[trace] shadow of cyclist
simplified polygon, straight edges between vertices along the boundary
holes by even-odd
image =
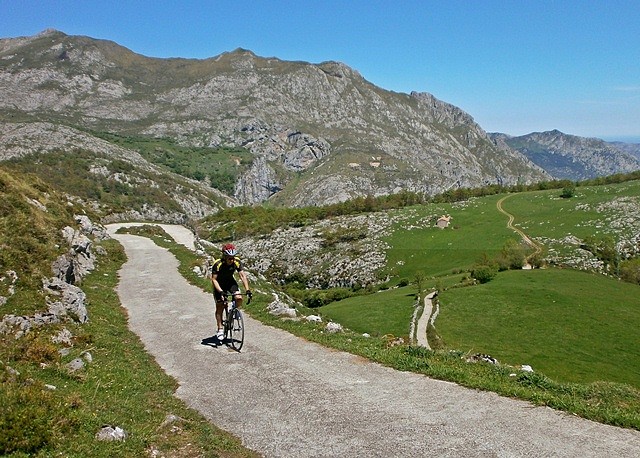
[[[204,338],[201,342],[202,345],[209,346],[215,348],[217,348],[224,345],[224,340],[219,340],[215,335],[213,336]]]

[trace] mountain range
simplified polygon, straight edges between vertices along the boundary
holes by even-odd
[[[181,214],[196,218],[226,206],[261,204],[295,206],[331,204],[358,197],[387,195],[403,191],[432,195],[459,188],[532,183],[557,178],[577,179],[640,169],[640,160],[618,145],[552,132],[513,138],[504,134],[488,134],[466,112],[427,93],[397,93],[372,85],[356,71],[339,62],[307,63],[260,57],[242,48],[207,59],[152,58],[139,55],[113,42],[47,30],[35,36],[0,39],[0,160],[19,165],[22,169],[43,175],[66,164],[65,158],[75,161],[74,176],[85,174],[84,187],[90,182],[94,189],[87,199],[120,193],[112,212],[121,218],[142,217],[178,221]],[[139,193],[145,193],[147,200],[127,209]]]
[[[537,165],[541,167],[556,179],[566,179],[577,181],[619,173],[628,173],[640,169],[640,145],[617,143],[609,143],[597,138],[587,138],[564,134],[557,130],[545,132],[537,132],[522,136],[513,137],[503,134],[489,134],[495,140],[500,139],[512,148],[520,152]]]

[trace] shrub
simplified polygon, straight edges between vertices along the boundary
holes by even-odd
[[[28,454],[36,452],[51,441],[53,424],[55,420],[51,414],[53,407],[52,396],[38,384],[24,384],[16,382],[3,382],[3,388],[0,392],[0,403],[2,407],[0,411],[0,454],[7,455],[16,452]]]
[[[620,265],[620,276],[622,280],[640,285],[640,258],[631,259],[623,261]]]
[[[567,186],[563,188],[561,193],[560,196],[562,198],[570,198],[574,196],[575,194],[575,186]]]
[[[310,308],[315,308],[353,296],[357,294],[345,288],[330,288],[332,289],[320,290],[306,290],[302,301],[304,305]]]
[[[507,241],[502,249],[500,256],[498,260],[500,270],[518,269],[522,268],[526,260],[525,251],[520,242],[511,239]]]
[[[494,265],[488,265],[477,265],[473,267],[471,273],[472,277],[476,279],[479,283],[486,283],[492,280],[496,276],[498,272],[498,268]]]
[[[593,253],[597,258],[605,263],[611,273],[617,272],[619,265],[619,257],[615,241],[611,235],[594,235],[586,237],[582,246],[581,247]]]
[[[530,264],[535,268],[541,268],[544,264],[544,258],[542,254],[543,253],[537,253],[528,258]]]

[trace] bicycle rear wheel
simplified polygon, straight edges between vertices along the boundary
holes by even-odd
[[[243,317],[241,311],[237,309],[233,309],[229,314],[230,323],[229,332],[229,337],[231,346],[237,351],[240,351],[243,345],[244,339],[244,326]]]

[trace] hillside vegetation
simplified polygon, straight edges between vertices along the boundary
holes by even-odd
[[[63,235],[63,227],[78,227],[75,215],[94,216],[91,209],[83,206],[78,199],[62,193],[32,175],[19,173],[0,166],[0,406],[0,455],[10,457],[90,456],[95,457],[168,456],[214,456],[247,457],[256,455],[241,446],[237,439],[217,429],[173,396],[177,385],[146,352],[138,337],[127,328],[127,317],[115,292],[118,280],[117,272],[125,260],[123,249],[113,240],[104,240],[93,246],[100,253],[95,270],[79,283],[86,296],[88,321],[82,324],[72,317],[60,322],[44,325],[44,318],[52,314],[47,308],[53,299],[43,292],[43,279],[53,276],[52,262],[70,249]],[[106,425],[122,428],[127,434],[127,440],[122,442],[97,441],[96,434]],[[14,327],[12,317],[16,316],[31,320]],[[74,368],[78,361],[84,362],[81,369]]]

